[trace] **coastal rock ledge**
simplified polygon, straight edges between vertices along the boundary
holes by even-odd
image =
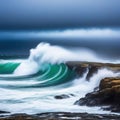
[[[86,62],[74,61],[71,61],[67,62],[68,67],[72,69],[74,69],[78,76],[78,77],[82,77],[85,72],[88,71],[87,74],[86,79],[89,81],[92,76],[96,73],[97,73],[99,69],[105,68],[114,72],[120,72],[120,64],[107,63],[103,63],[91,62]]]
[[[120,77],[112,78],[113,77],[110,77],[102,79],[99,86],[99,90],[95,91],[91,92],[93,93],[89,93],[83,98],[82,98],[75,102],[76,105],[80,105],[95,106],[103,106],[103,109],[112,111],[113,112],[120,112]],[[105,107],[106,106],[108,107]]]
[[[94,114],[82,113],[78,113],[62,112],[53,112],[48,113],[43,113],[31,115],[25,114],[14,114],[6,116],[2,115],[4,116],[0,116],[0,120],[120,120],[120,116],[119,115],[109,114]]]
[[[99,86],[95,87],[98,89],[94,89],[94,91],[90,93],[86,94],[86,96],[85,97],[80,99],[73,104],[77,105],[81,105],[94,106],[102,106],[103,109],[112,111],[113,112],[120,112],[120,77],[114,77],[116,78],[109,77],[107,78],[102,79],[99,85]],[[81,77],[86,71],[86,70],[88,71],[85,79],[89,81],[91,77],[95,74],[96,74],[99,69],[105,68],[114,72],[115,73],[120,73],[120,64],[106,63],[89,62],[83,62],[76,61],[72,62],[69,62],[67,63],[70,68],[74,69],[79,77]]]

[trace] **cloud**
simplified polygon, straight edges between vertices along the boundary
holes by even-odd
[[[120,26],[120,13],[119,15],[120,7],[120,0],[18,0],[9,0],[11,1],[5,0],[1,0],[0,3],[0,29],[40,29],[67,28],[84,27],[88,26],[86,27],[93,26],[91,27],[108,26],[106,27],[115,26]]]
[[[50,37],[48,38],[53,37],[72,37],[70,38],[75,37],[76,39],[76,37],[80,38],[78,37],[83,38],[92,38],[96,37],[95,38],[97,37],[102,38],[109,37],[116,38],[120,37],[120,30],[115,30],[107,28],[109,29],[98,29],[95,28],[91,29],[72,29],[74,30],[70,29],[62,31],[55,31],[41,32],[37,33],[36,35],[40,37]]]
[[[0,38],[17,38],[15,39],[22,38],[35,38],[33,39],[38,38],[89,38],[87,39],[92,38],[120,38],[120,29],[112,29],[108,28],[104,29],[98,29],[94,28],[92,29],[69,29],[61,31],[57,30],[43,31],[15,31],[17,32],[13,31],[14,32],[10,31],[2,32],[1,30],[0,34]]]

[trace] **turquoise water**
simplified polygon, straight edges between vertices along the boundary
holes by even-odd
[[[12,74],[16,68],[21,64],[19,63],[13,63],[15,62],[11,63],[13,62],[9,62],[7,63],[0,63],[0,74]]]
[[[20,76],[16,76],[14,73],[14,72],[17,68],[18,66],[19,68],[20,63],[10,62],[6,62],[8,63],[0,63],[0,80],[4,81],[5,80],[12,81],[16,81],[16,83],[19,81],[23,82],[24,81],[28,81],[28,82],[32,80],[33,82],[34,80],[34,82],[28,85],[24,84],[25,85],[15,84],[16,85],[12,84],[2,85],[0,87],[5,88],[5,87],[8,88],[30,88],[45,87],[52,86],[64,83],[70,80],[71,80],[72,77],[74,73],[69,67],[68,69],[68,66],[62,63],[60,64],[51,64],[45,63],[39,66],[39,71],[36,73],[28,75]]]

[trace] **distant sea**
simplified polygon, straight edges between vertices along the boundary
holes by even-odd
[[[106,28],[84,28],[86,29],[80,28],[82,29],[74,29],[54,30],[36,30],[20,31],[16,30],[12,31],[0,31],[0,57],[3,58],[7,56],[12,57],[16,57],[14,56],[26,58],[29,54],[29,50],[32,48],[34,48],[41,42],[47,42],[51,44],[52,45],[57,45],[64,46],[68,48],[82,48],[89,49],[93,51],[100,56],[102,56],[109,59],[119,59],[120,57],[120,29]]]

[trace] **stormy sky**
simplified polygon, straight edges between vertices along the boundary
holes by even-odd
[[[64,28],[89,27],[115,27],[119,27],[120,25],[120,0],[0,0],[0,28],[1,30],[14,29],[39,29]]]

